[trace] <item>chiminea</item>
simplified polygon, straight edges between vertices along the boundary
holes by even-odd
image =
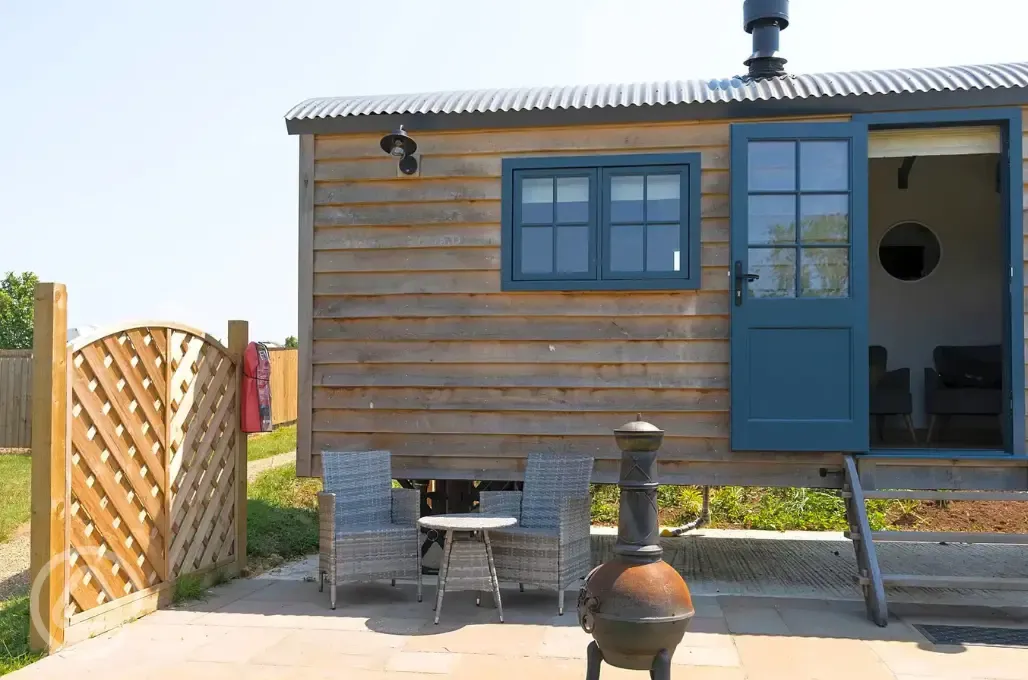
[[[578,599],[578,614],[581,627],[595,639],[588,647],[586,680],[599,680],[601,661],[620,668],[649,671],[652,680],[670,680],[671,657],[684,635],[694,611],[686,583],[673,567],[662,560],[657,511],[656,457],[665,432],[639,417],[614,431],[616,442],[621,450],[619,524],[614,558],[593,569],[587,577]]]

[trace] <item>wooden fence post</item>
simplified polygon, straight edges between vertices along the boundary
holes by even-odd
[[[243,357],[249,341],[248,334],[248,322],[244,320],[230,320],[228,324],[228,342],[227,347],[236,365],[236,379],[237,390],[235,419],[236,437],[236,483],[236,537],[235,544],[237,563],[237,572],[241,573],[246,567],[247,561],[246,549],[247,545],[247,435],[242,430],[241,424],[242,404],[241,382],[243,367]]]
[[[68,405],[67,298],[65,285],[55,283],[40,283],[35,287],[32,398],[31,535],[30,580],[31,585],[30,648],[39,651],[53,651],[63,645],[66,621],[67,517],[70,490],[68,483]]]

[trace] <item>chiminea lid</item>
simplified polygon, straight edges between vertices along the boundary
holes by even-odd
[[[636,420],[627,423],[614,430],[615,434],[622,433],[663,433],[663,430],[648,422],[643,420],[641,414],[637,414]]]

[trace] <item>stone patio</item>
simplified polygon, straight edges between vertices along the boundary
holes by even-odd
[[[474,593],[456,592],[446,595],[440,625],[432,625],[435,577],[426,577],[424,603],[416,603],[413,583],[340,586],[338,610],[329,610],[327,593],[318,592],[315,557],[285,565],[254,579],[235,581],[214,590],[208,599],[165,610],[71,647],[10,676],[13,680],[60,679],[89,672],[110,680],[152,678],[205,679],[322,678],[368,680],[432,678],[562,680],[584,678],[587,635],[578,627],[574,610],[577,592],[568,591],[568,613],[556,617],[556,595],[529,589],[523,594],[507,583],[502,591],[506,623],[499,624],[489,596],[476,608]],[[673,677],[685,680],[929,680],[1028,680],[1028,649],[975,646],[933,645],[912,626],[918,623],[961,623],[1028,628],[1026,593],[994,591],[929,591],[910,589],[889,591],[893,621],[883,630],[867,621],[853,579],[852,547],[840,534],[701,530],[680,539],[664,539],[665,557],[685,574],[693,593],[697,615],[676,654]],[[887,550],[882,562],[908,573],[930,568],[941,573],[1023,573],[1028,562],[1025,546],[918,545]],[[648,674],[604,667],[603,679],[646,678]],[[601,530],[594,539],[594,558],[602,560],[608,548]]]
[[[108,680],[151,678],[201,679],[327,678],[353,680],[412,680],[416,678],[578,680],[584,678],[584,655],[589,638],[578,628],[573,611],[557,618],[554,594],[505,588],[503,593],[506,623],[498,624],[493,607],[475,607],[473,592],[447,595],[440,625],[432,625],[433,586],[426,587],[425,602],[416,604],[413,584],[372,584],[341,587],[339,609],[332,611],[316,583],[305,579],[308,565],[300,564],[264,578],[236,581],[216,589],[207,600],[165,610],[72,647],[9,676],[14,680],[71,678],[86,671]],[[896,619],[883,630],[866,621],[860,603],[812,599],[733,596],[702,596],[695,598],[696,616],[675,657],[674,677],[691,680],[791,679],[922,680],[933,678],[1028,679],[1028,649],[934,646],[910,625],[924,619],[911,616]],[[647,674],[604,667],[602,678],[645,678]],[[1024,626],[1010,617],[1000,625]]]

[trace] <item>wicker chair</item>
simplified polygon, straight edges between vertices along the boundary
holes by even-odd
[[[529,455],[523,491],[483,491],[480,495],[480,512],[518,517],[519,526],[490,532],[497,576],[501,580],[518,582],[522,589],[525,583],[549,589],[556,589],[558,593],[558,614],[564,614],[564,590],[575,581],[586,576],[591,566],[590,547],[590,503],[589,484],[593,466],[593,458],[534,453]]]
[[[319,493],[320,549],[319,570],[321,591],[328,577],[332,610],[336,608],[337,583],[391,578],[393,586],[397,578],[417,577],[417,600],[422,601],[420,534],[417,524],[420,512],[420,493],[417,489],[391,489],[391,454],[387,451],[364,452],[324,452],[322,456],[324,491]]]

